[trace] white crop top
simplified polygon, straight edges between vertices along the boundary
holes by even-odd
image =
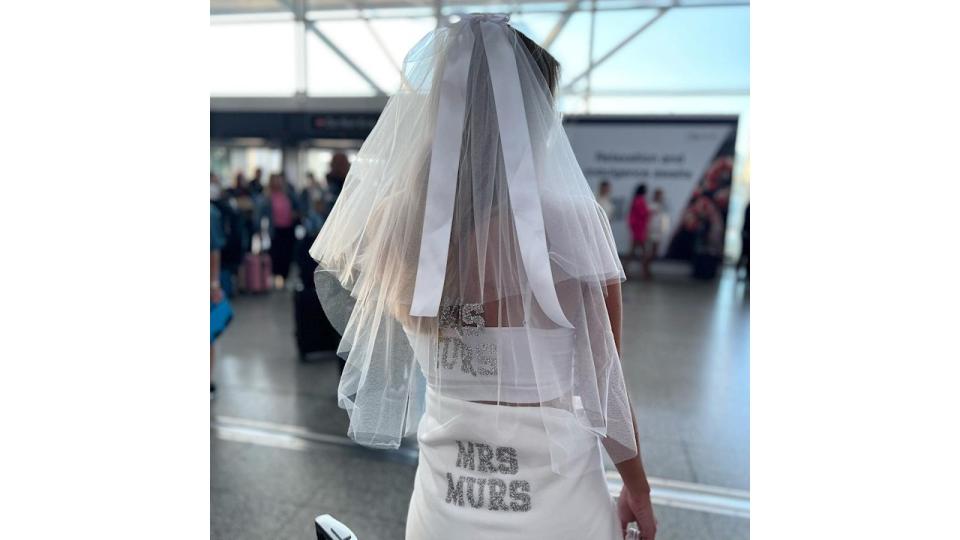
[[[512,403],[540,403],[564,397],[572,389],[574,333],[569,329],[540,330],[523,327],[486,327],[471,333],[459,332],[455,329],[441,328],[436,362],[431,365],[421,364],[429,385],[450,397],[471,401],[498,401]]]

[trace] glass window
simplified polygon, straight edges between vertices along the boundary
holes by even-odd
[[[360,19],[315,23],[316,26],[387,94],[393,93],[399,85],[399,63],[384,51],[394,46],[392,36],[382,36],[383,46],[378,45],[368,23]],[[339,93],[335,85],[331,85],[327,74],[332,68],[326,63],[334,61],[344,63],[341,59],[335,57],[331,59],[328,51],[318,51],[317,48],[329,48],[316,36],[311,34],[308,52],[308,71],[311,75],[310,93],[318,95],[335,95]],[[351,93],[355,91],[358,95],[373,95],[373,89],[351,69],[345,65],[349,71],[349,75],[345,75],[337,71],[336,77],[349,76]],[[320,58],[314,58],[312,54],[319,54]]]
[[[316,96],[371,96],[376,94],[375,90],[346,63],[322,40],[315,33],[307,31],[307,93]],[[336,27],[339,23],[325,23],[318,26],[324,33],[330,39],[356,63],[357,59],[357,51],[365,49],[374,49],[374,44],[368,42],[359,47],[344,47],[347,43],[339,44],[325,31],[329,27]]]
[[[295,23],[281,22],[253,22],[213,24],[210,28],[210,94],[216,96],[289,96],[295,93]]]
[[[403,61],[406,54],[412,48],[431,31],[435,28],[435,20],[430,18],[422,19],[378,19],[371,20],[371,26],[378,33],[390,52],[395,64],[402,67]],[[391,93],[397,88],[391,87],[387,93]]]
[[[701,91],[742,91],[749,88],[749,8],[711,8],[681,9],[670,11],[596,69],[593,74],[592,85],[595,90],[619,91],[623,92],[653,90],[683,93]],[[618,24],[606,13],[602,27],[604,35]]]

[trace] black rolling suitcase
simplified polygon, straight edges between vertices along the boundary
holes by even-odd
[[[309,354],[317,352],[335,352],[339,344],[340,336],[330,323],[325,314],[319,300],[315,289],[299,285],[294,293],[294,312],[296,341],[300,360],[304,361]]]

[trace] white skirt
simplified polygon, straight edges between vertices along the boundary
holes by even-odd
[[[420,458],[406,524],[406,540],[491,539],[505,540],[558,539],[577,539],[622,540],[615,508],[606,484],[599,442],[596,436],[584,429],[581,449],[584,457],[570,467],[572,474],[558,475],[550,469],[551,460],[541,414],[537,407],[502,407],[473,403],[441,396],[428,388],[425,414],[421,421],[419,435]],[[497,423],[504,424],[512,425],[508,435],[497,429]]]

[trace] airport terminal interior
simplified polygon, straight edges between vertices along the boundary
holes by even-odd
[[[750,358],[749,223],[749,2],[733,0],[632,0],[477,2],[398,0],[211,0],[211,184],[211,202],[220,205],[219,222],[254,223],[235,247],[231,275],[220,278],[234,315],[212,346],[210,425],[211,538],[222,540],[306,540],[315,538],[314,517],[328,513],[346,523],[360,540],[402,539],[418,456],[416,439],[406,439],[399,450],[372,450],[347,438],[348,416],[336,403],[341,362],[333,350],[299,350],[297,333],[313,270],[303,256],[336,200],[336,190],[392,91],[400,82],[404,52],[443,21],[467,12],[503,12],[564,65],[558,101],[574,151],[593,192],[608,199],[608,215],[628,278],[623,284],[623,370],[637,418],[642,456],[649,478],[661,540],[721,540],[750,538],[749,363]],[[664,197],[664,242],[652,251],[649,275],[633,252],[627,223],[641,184],[649,185],[648,200]],[[252,209],[258,197],[249,188],[254,177],[266,187],[275,179],[300,211],[289,238],[272,237],[278,229]],[[650,147],[673,163],[636,177],[603,161],[606,154],[629,156]],[[618,495],[622,484],[613,463],[605,463],[611,495]],[[257,256],[286,257],[286,265],[262,267]],[[694,139],[713,134],[716,142],[705,146]]]

